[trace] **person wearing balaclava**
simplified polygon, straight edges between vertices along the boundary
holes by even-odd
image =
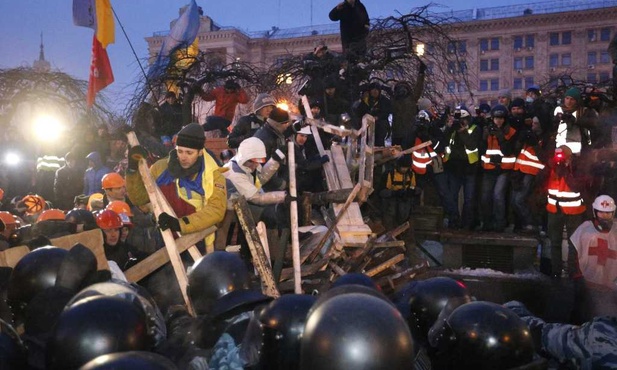
[[[203,128],[198,123],[192,123],[181,129],[177,136],[176,145],[166,158],[160,159],[150,167],[150,171],[161,191],[174,211],[177,217],[164,212],[159,215],[158,224],[161,230],[170,230],[184,234],[201,231],[222,221],[226,210],[226,187],[225,180],[215,159],[204,148],[205,141]],[[126,185],[129,196],[134,205],[140,206],[144,205],[150,201],[141,177],[138,171],[138,160],[147,157],[147,153],[143,147],[135,146],[129,150],[129,164],[126,175]],[[207,243],[213,242],[213,234],[205,239]]]

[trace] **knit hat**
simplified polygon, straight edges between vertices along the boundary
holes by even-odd
[[[205,135],[202,126],[196,123],[190,123],[184,127],[180,130],[177,136],[176,145],[178,146],[200,150],[204,148],[205,140]]]
[[[257,95],[253,104],[253,112],[255,113],[260,109],[262,108],[270,105],[275,106],[276,102],[274,98],[270,95],[266,93],[262,93]]]
[[[422,98],[418,100],[418,109],[419,111],[423,110],[427,111],[430,110],[431,106],[433,105],[431,101],[427,98]]]
[[[288,122],[290,119],[288,112],[283,109],[276,107],[272,110],[272,111],[269,116],[269,119],[274,121],[277,123],[282,124]]]
[[[521,98],[516,98],[512,100],[511,107],[525,107],[525,101]]]
[[[509,99],[511,99],[512,96],[511,91],[510,89],[503,89],[499,91],[498,97],[505,97]]]
[[[572,87],[565,92],[564,97],[570,96],[568,97],[574,98],[580,105],[581,99],[581,94],[579,89],[575,87]]]

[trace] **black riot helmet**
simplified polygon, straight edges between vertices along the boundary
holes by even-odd
[[[13,370],[18,370],[27,368],[27,351],[18,334],[13,327],[1,319],[0,320],[0,369]]]
[[[513,311],[495,303],[478,301],[465,304],[458,307],[449,315],[444,324],[438,339],[433,343],[438,351],[438,356],[443,364],[436,368],[449,369],[453,368],[485,370],[494,369],[513,369],[532,363],[534,352],[533,340],[528,327]]]
[[[171,360],[161,355],[152,352],[140,351],[129,351],[102,355],[92,360],[80,368],[80,370],[132,370],[136,369],[143,370],[176,370],[177,368]]]
[[[67,305],[70,307],[75,304],[86,298],[96,296],[102,296],[119,297],[140,307],[146,315],[147,323],[148,335],[154,345],[157,346],[163,342],[167,336],[167,332],[163,315],[154,301],[146,290],[139,286],[118,280],[112,280],[110,281],[93,284],[83,289],[74,295]]]
[[[133,303],[118,297],[97,296],[83,299],[69,307],[61,314],[47,344],[46,357],[47,368],[51,370],[59,369],[77,369],[91,360],[99,356],[117,352],[150,350],[147,331],[146,316],[142,309]]]
[[[294,370],[299,368],[300,352],[300,341],[304,332],[304,328],[309,310],[316,300],[315,296],[290,294],[282,296],[268,304],[261,312],[259,316],[259,320],[262,333],[262,347],[260,360],[261,368],[275,370]]]
[[[187,293],[198,315],[207,315],[214,317],[225,314],[248,304],[269,300],[270,298],[255,290],[250,289],[250,275],[245,264],[238,255],[229,252],[215,251],[204,256],[195,263],[188,273],[188,280]]]
[[[449,299],[458,298],[464,303],[472,301],[472,297],[463,283],[448,277],[434,277],[422,281],[409,283],[402,291],[395,300],[396,306],[406,318],[412,334],[415,340],[423,344],[428,343],[428,332],[437,319],[440,313],[448,303]]]
[[[344,370],[351,369],[374,370],[408,370],[413,368],[414,346],[412,338],[403,318],[395,308],[382,299],[362,293],[349,293],[330,298],[309,315],[301,342],[300,370]]]
[[[335,288],[344,285],[360,285],[375,289],[376,290],[380,290],[377,284],[368,276],[364,274],[360,273],[348,273],[338,278],[332,283],[331,288]]]
[[[378,298],[391,305],[393,304],[386,296],[375,288],[369,287],[363,285],[355,284],[345,284],[332,288],[320,295],[315,303],[311,308],[309,312],[309,316],[323,304],[332,298],[338,296],[353,293],[359,293],[369,295]]]
[[[57,247],[49,246],[39,248],[32,251],[25,255],[16,265],[11,274],[8,286],[8,302],[17,319],[21,319],[30,300],[38,293],[47,288],[55,286],[57,276],[61,265],[68,251]]]

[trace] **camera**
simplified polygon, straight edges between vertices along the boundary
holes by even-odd
[[[489,132],[489,133],[493,134],[497,132],[499,128],[497,126],[495,123],[490,123],[488,128]]]

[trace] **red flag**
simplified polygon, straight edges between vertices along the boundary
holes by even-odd
[[[114,81],[114,78],[109,59],[106,51],[102,46],[101,42],[97,38],[95,34],[93,38],[92,57],[90,69],[88,92],[87,97],[87,103],[90,108],[94,103],[96,94]]]

